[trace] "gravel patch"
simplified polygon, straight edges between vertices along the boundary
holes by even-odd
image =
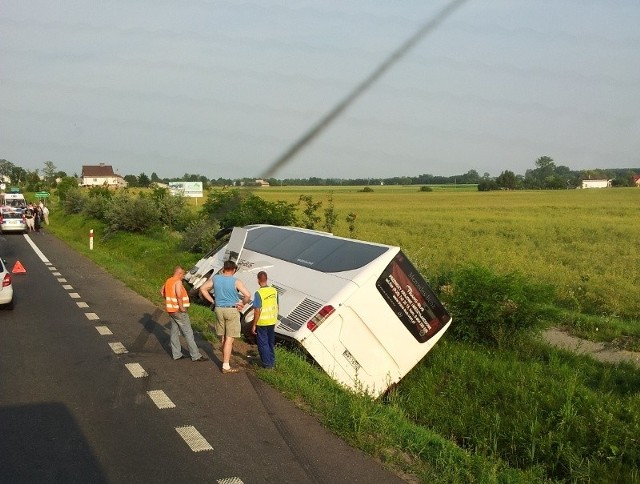
[[[575,337],[563,332],[556,328],[552,328],[543,332],[543,339],[553,346],[563,349],[571,351],[577,354],[586,354],[601,362],[613,363],[628,362],[640,367],[640,353],[617,349],[610,344],[597,342],[593,342]]]

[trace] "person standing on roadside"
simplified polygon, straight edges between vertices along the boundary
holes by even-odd
[[[214,275],[201,286],[200,293],[205,300],[215,304],[216,321],[215,326],[216,334],[220,337],[222,345],[223,361],[221,372],[225,374],[238,372],[238,368],[231,368],[230,363],[234,339],[240,337],[241,332],[240,311],[251,299],[251,295],[242,282],[234,276],[237,270],[235,262],[228,260],[223,265],[222,273]],[[213,288],[213,297],[209,294]]]
[[[33,232],[35,230],[34,215],[34,209],[32,204],[29,204],[24,210],[24,214],[27,226],[29,232]]]
[[[258,283],[260,287],[255,294],[253,303],[254,313],[252,329],[252,333],[256,336],[257,345],[262,364],[265,369],[273,369],[275,366],[275,326],[278,321],[278,294],[276,289],[268,285],[268,277],[266,271],[260,271],[257,275]]]
[[[180,360],[183,356],[179,336],[181,331],[186,341],[192,361],[206,361],[207,359],[200,352],[195,342],[190,320],[187,310],[190,305],[189,297],[182,281],[186,273],[183,267],[179,265],[174,268],[173,275],[167,279],[165,283],[161,288],[160,293],[165,299],[165,308],[172,320],[170,337],[172,356],[174,360]]]
[[[42,216],[42,213],[40,208],[39,205],[35,205],[34,208],[34,219],[33,217],[34,223],[34,228],[36,232],[40,232]]]
[[[47,206],[45,204],[42,208],[42,212],[45,224],[48,225],[49,225],[49,210]]]

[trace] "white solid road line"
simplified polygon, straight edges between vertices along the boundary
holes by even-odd
[[[46,265],[50,265],[50,263],[48,259],[47,258],[31,239],[27,234],[23,234],[23,236],[27,241],[41,261],[45,263]],[[55,271],[55,268],[51,269]]]

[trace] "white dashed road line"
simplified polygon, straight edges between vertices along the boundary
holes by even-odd
[[[127,363],[125,365],[134,378],[141,378],[146,377],[149,375],[139,363]]]
[[[175,429],[193,452],[212,451],[213,448],[194,426],[182,426]],[[159,409],[175,408],[176,406],[162,390],[153,390],[147,392],[150,398]],[[29,237],[25,233],[24,237],[42,262],[47,266],[54,276],[62,276],[57,270]],[[139,378],[148,377],[149,375],[139,363],[127,363],[125,366],[134,378]],[[119,354],[129,353],[126,347],[120,342],[110,342],[109,345],[114,353]],[[243,481],[237,477],[229,477],[215,480],[219,484],[243,484]],[[96,329],[100,335],[111,335],[113,334],[107,326],[96,326]],[[96,313],[84,313],[88,320],[100,320]],[[90,306],[85,302],[76,301],[78,308],[87,308]],[[69,292],[70,297],[74,299],[80,299],[80,294],[73,292]],[[62,285],[65,290],[73,290],[72,285]],[[67,282],[66,278],[59,277],[58,282],[63,283]]]
[[[175,427],[178,433],[189,446],[193,452],[198,452],[202,451],[213,450],[213,448],[206,440],[197,430],[194,426]]]
[[[66,290],[73,290],[73,286],[65,284],[64,283],[62,287]]]
[[[121,342],[112,342],[114,343],[109,343],[109,345],[113,351],[113,352],[117,354],[121,354],[128,353],[128,351],[125,347]]]
[[[153,390],[151,391],[147,391],[147,393],[151,399],[159,409],[175,408],[176,406],[165,393],[161,390]]]
[[[231,477],[227,478],[222,478],[215,481],[219,484],[244,484],[243,482],[240,478],[236,477]]]

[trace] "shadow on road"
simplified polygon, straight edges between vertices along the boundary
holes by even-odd
[[[170,321],[163,325],[160,321],[166,313],[158,308],[153,314],[145,313],[138,321],[142,326],[141,331],[135,339],[128,347],[133,351],[138,352],[142,352],[150,337],[153,335],[161,346],[165,353],[172,358],[172,353],[170,343],[170,329],[171,323]],[[205,353],[213,362],[221,366],[221,362],[214,352],[212,346],[208,341],[203,339],[195,330],[194,335],[197,345],[201,352]],[[181,337],[183,349],[183,354],[188,356],[188,352],[185,348],[184,339]]]
[[[104,483],[108,482],[103,471],[75,420],[64,405],[57,403],[40,404],[0,407],[0,426],[2,437],[0,441],[0,465],[2,482],[37,482],[58,483],[81,482]]]

